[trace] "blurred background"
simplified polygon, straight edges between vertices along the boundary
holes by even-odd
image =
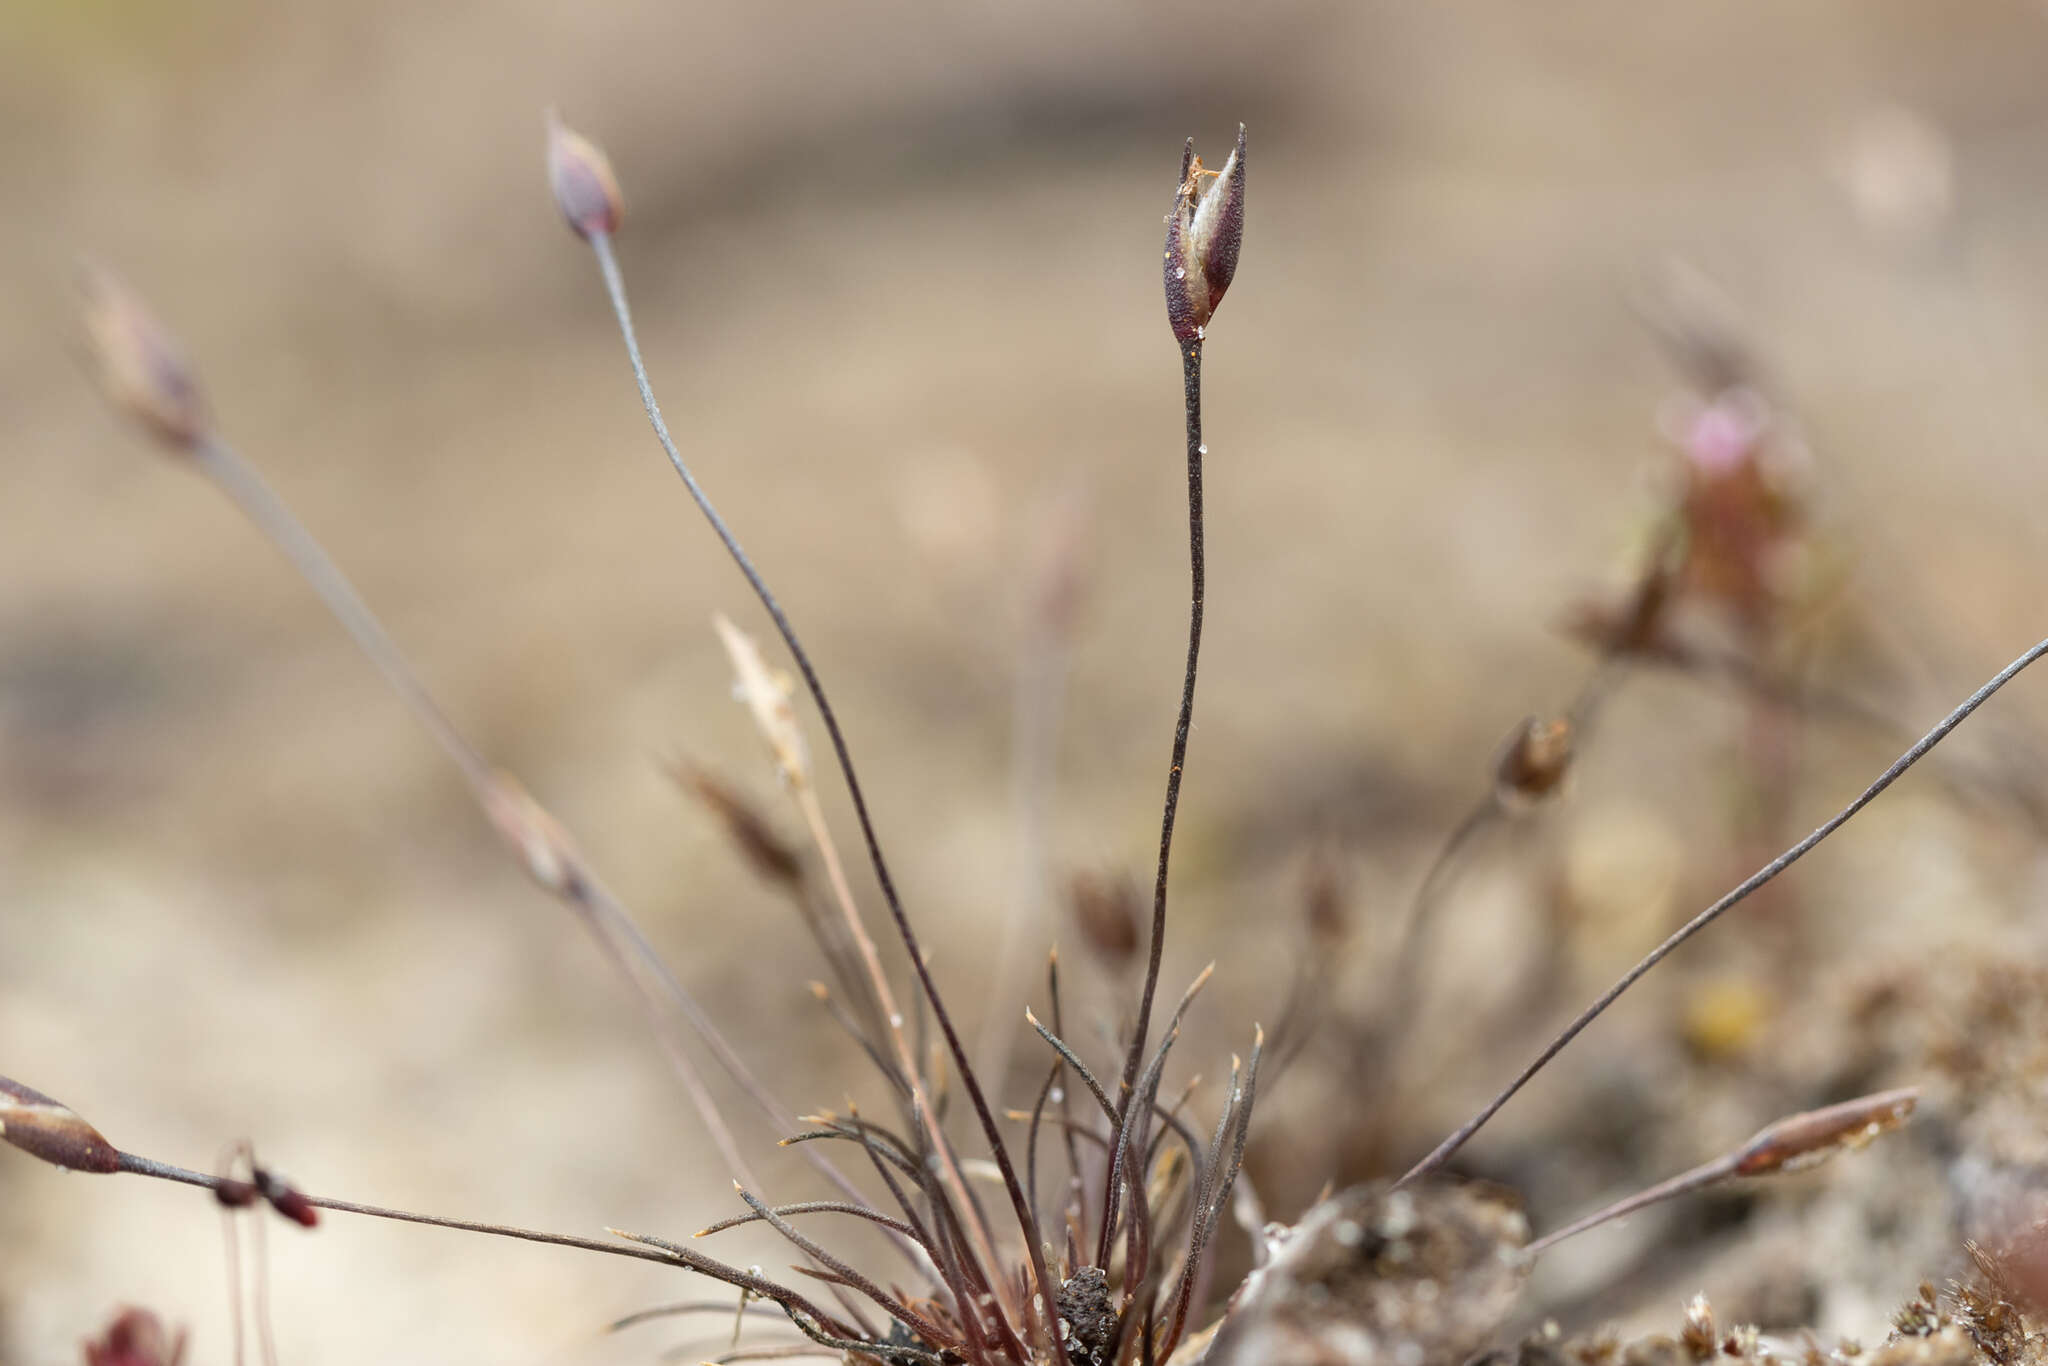
[[[800,836],[708,622],[768,628],[648,436],[589,254],[562,228],[542,178],[541,110],[552,104],[611,152],[629,205],[620,251],[657,385],[685,451],[784,598],[836,696],[906,895],[970,1033],[1035,990],[1044,944],[1059,939],[1094,1047],[1128,1007],[1113,936],[1075,920],[1069,880],[1087,874],[1096,911],[1150,867],[1186,621],[1179,372],[1159,293],[1159,241],[1185,136],[1219,165],[1240,120],[1251,130],[1243,264],[1207,343],[1209,626],[1177,856],[1168,992],[1213,958],[1223,965],[1183,1039],[1180,1075],[1208,1073],[1296,1000],[1302,1052],[1263,1099],[1250,1176],[1272,1217],[1295,1217],[1323,1184],[1399,1171],[1642,949],[1853,794],[1914,735],[2042,633],[2048,419],[2048,12],[2041,5],[1502,3],[947,6],[12,0],[0,5],[0,419],[0,1070],[66,1100],[124,1146],[200,1168],[238,1137],[317,1192],[597,1235],[607,1224],[682,1236],[729,1209],[728,1179],[641,1023],[575,925],[506,860],[454,772],[266,544],[218,497],[107,414],[77,363],[68,274],[80,252],[114,264],[183,338],[233,438],[330,546],[463,729],[550,805],[779,1093],[800,1109],[839,1105],[862,1069],[804,989],[821,968],[799,922],[666,771],[687,757]],[[1539,1229],[1720,1150],[1781,1113],[1919,1073],[1915,1042],[1872,1057],[1873,1020],[1939,1035],[1897,985],[2038,954],[2047,685],[2025,679],[1882,806],[1638,992],[1494,1122],[1463,1167],[1519,1188]],[[1529,1312],[1669,1324],[1695,1289],[1737,1314],[1880,1337],[1886,1312],[1958,1250],[1936,1157],[1901,1139],[1816,1176],[1633,1220],[1546,1265]],[[700,1290],[655,1266],[342,1219],[269,1238],[284,1361],[638,1362],[702,1333],[672,1326],[605,1335],[610,1318]],[[0,1361],[62,1362],[117,1303],[144,1303],[193,1329],[195,1361],[229,1357],[219,1221],[188,1189],[56,1174],[0,1159]],[[1670,586],[1690,615],[1629,644],[1564,794],[1473,839],[1431,918],[1420,991],[1389,1024],[1386,968],[1425,867],[1489,784],[1500,737],[1575,698],[1674,518],[1692,551]],[[811,1177],[736,1107],[778,1199],[811,1196]],[[727,1256],[787,1260],[735,1232]]]

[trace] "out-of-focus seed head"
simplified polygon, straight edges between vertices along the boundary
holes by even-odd
[[[1164,284],[1170,324],[1178,341],[1185,347],[1204,340],[1206,328],[1234,275],[1244,234],[1245,130],[1240,124],[1235,146],[1220,173],[1205,170],[1190,138],[1184,153],[1181,177],[1168,218],[1164,263]]]
[[[180,348],[136,295],[108,270],[89,263],[81,267],[78,286],[82,321],[92,365],[108,399],[169,448],[182,452],[194,450],[211,431],[211,414]]]
[[[769,668],[755,642],[721,614],[714,614],[714,624],[736,673],[736,695],[748,708],[757,727],[768,744],[783,779],[794,788],[803,788],[809,781],[808,751],[792,705],[793,682],[787,675]]]
[[[101,1335],[82,1344],[85,1366],[178,1366],[183,1361],[186,1342],[183,1330],[172,1335],[155,1314],[147,1310],[131,1307],[120,1310]]]
[[[547,156],[550,185],[556,201],[570,227],[587,240],[598,235],[616,234],[623,216],[623,199],[607,156],[594,143],[567,128],[552,109],[547,116],[548,151]]]
[[[1668,527],[1661,530],[1625,598],[1615,601],[1596,599],[1572,605],[1560,624],[1566,633],[1605,654],[1648,658],[1681,665],[1691,662],[1689,651],[1672,628],[1671,615],[1688,554],[1685,539]]]
[[[1557,792],[1567,775],[1573,754],[1573,729],[1568,719],[1540,720],[1532,717],[1524,722],[1507,745],[1496,768],[1496,793],[1505,804],[1533,804]]]
[[[1303,883],[1304,918],[1310,942],[1318,951],[1334,951],[1346,940],[1350,930],[1349,888],[1344,868],[1337,850],[1326,843],[1313,851],[1306,866]]]
[[[674,769],[676,781],[700,800],[712,812],[747,862],[765,881],[787,888],[800,888],[805,876],[800,856],[775,831],[767,817],[734,788],[697,766],[685,762]]]
[[[119,1152],[91,1125],[62,1103],[9,1079],[0,1076],[0,1139],[32,1156],[66,1169],[109,1175],[121,1169]]]
[[[583,861],[572,839],[556,820],[509,773],[499,772],[493,774],[483,792],[483,805],[492,824],[536,882],[555,895],[573,900],[580,896],[585,886]]]
[[[1130,961],[1138,949],[1141,907],[1137,888],[1127,877],[1083,873],[1075,876],[1070,883],[1070,903],[1076,923],[1085,941],[1095,953],[1112,966],[1122,966]]]

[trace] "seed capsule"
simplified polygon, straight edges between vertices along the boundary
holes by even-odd
[[[1184,153],[1181,177],[1168,223],[1164,261],[1164,281],[1169,320],[1175,335],[1184,346],[1199,342],[1234,274],[1243,236],[1245,175],[1245,129],[1240,125],[1235,147],[1220,173],[1205,171],[1190,139]]]
[[[120,1153],[91,1125],[62,1103],[9,1079],[0,1076],[0,1139],[32,1156],[66,1169],[109,1175],[121,1170]]]

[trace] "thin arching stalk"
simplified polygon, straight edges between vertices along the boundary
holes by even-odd
[[[1500,802],[1490,787],[1488,792],[1470,808],[1444,840],[1424,874],[1408,906],[1393,959],[1394,968],[1388,978],[1392,1001],[1385,1012],[1391,1030],[1403,1033],[1409,1030],[1421,986],[1422,953],[1429,941],[1427,931],[1462,859],[1472,842],[1501,815]]]
[[[793,1214],[828,1212],[851,1215],[913,1237],[916,1233],[907,1222],[849,1202],[831,1201],[808,1201],[773,1207],[773,1214],[785,1218]],[[757,1211],[742,1215],[732,1216],[715,1222],[698,1231],[698,1238],[764,1219],[764,1215]]]
[[[780,1317],[765,1306],[748,1305],[743,1297],[740,1302],[695,1300],[661,1305],[634,1312],[615,1320],[606,1326],[606,1332],[619,1332],[644,1323],[670,1317],[698,1314],[719,1314],[743,1319],[749,1317]]]
[[[209,437],[193,450],[193,463],[277,548],[318,597],[467,780],[476,790],[489,786],[491,767],[448,719],[383,626],[327,552],[247,459],[217,437]]]
[[[1636,964],[1581,1013],[1472,1118],[1458,1128],[1398,1180],[1397,1187],[1437,1171],[1534,1076],[1639,979],[1690,938],[1789,868],[1866,807],[2005,685],[2048,652],[2047,638],[2020,655],[1970,696],[1900,756],[1857,797],[1812,832],[1681,927]]]
[[[382,624],[322,546],[250,462],[219,438],[208,438],[193,451],[195,464],[284,555],[463,775],[479,802],[485,805],[497,780],[490,765],[440,708]],[[685,1091],[725,1161],[739,1174],[747,1169],[738,1144],[693,1060],[678,1046],[615,935],[607,935],[594,917],[587,921],[609,963],[635,989]],[[669,993],[702,1030],[709,1023],[671,976]],[[631,926],[630,916],[606,893],[600,898],[614,926]],[[651,947],[634,926],[624,937],[642,956],[658,963]]]
[[[547,1244],[673,1265],[681,1261],[697,1270],[713,1265],[740,1278],[723,1275],[714,1277],[778,1302],[791,1291],[691,1251],[629,1246],[616,1242],[490,1223],[462,1220],[318,1196],[305,1196],[306,1202],[319,1209]],[[119,1155],[119,1171],[217,1191],[228,1181],[224,1178],[125,1152]]]
[[[1705,1188],[1734,1177],[1766,1176],[1811,1165],[1841,1149],[1862,1147],[1873,1138],[1904,1123],[1917,1105],[1918,1088],[1906,1088],[1877,1093],[1786,1117],[1764,1128],[1740,1147],[1593,1212],[1526,1245],[1522,1256],[1532,1259],[1565,1240],[1652,1205]]]
[[[770,617],[798,669],[826,731],[848,792],[870,861],[896,929],[973,1106],[1019,1224],[1040,1298],[1048,1297],[1054,1288],[1026,1199],[998,1125],[938,991],[887,864],[843,731],[813,664],[782,607],[685,462],[670,433],[652,389],[633,325],[622,276],[608,232],[589,232],[588,239],[598,263],[646,414],[661,446],[695,502]],[[1055,1326],[1045,1324],[1057,1361],[1067,1366],[1067,1354]],[[996,1315],[999,1325],[1013,1334],[1013,1306]],[[998,1278],[1000,1299],[1010,1300],[1008,1278]],[[911,1068],[914,1096],[923,1096],[916,1068]],[[979,1250],[993,1262],[993,1248]],[[926,1106],[928,1124],[938,1127]]]
[[[797,787],[797,797],[811,835],[825,861],[829,879],[876,996],[897,1060],[895,1071],[905,1079],[913,1121],[925,1127],[933,1152],[934,1163],[968,1224],[969,1235],[976,1242],[976,1254],[993,1270],[997,1265],[992,1236],[971,1195],[924,1088],[916,1059],[904,1034],[902,1018],[876,949],[854,902],[813,786],[807,780]],[[963,1318],[969,1315],[970,1307],[962,1303]]]
[[[897,1056],[897,1064],[907,1080],[921,1074],[905,1034],[903,1018],[879,958],[878,950],[855,903],[835,841],[831,837],[814,786],[805,780],[797,785],[795,796],[809,832],[825,866],[828,882],[867,976],[868,988],[874,993],[886,1035]]]
[[[401,650],[328,553],[246,458],[219,437],[209,435],[192,450],[195,466],[238,507],[299,573],[464,777],[474,799],[489,816],[506,783],[440,708]],[[555,850],[574,865],[549,890],[587,926],[608,964],[631,988],[687,1096],[723,1160],[740,1180],[758,1185],[729,1124],[700,1071],[665,1018],[662,997],[682,1017],[777,1132],[794,1127],[790,1112],[777,1102],[670,969],[626,907],[571,851]],[[805,1158],[850,1200],[864,1201],[858,1189],[822,1154],[806,1149]],[[915,1259],[910,1245],[898,1242]]]

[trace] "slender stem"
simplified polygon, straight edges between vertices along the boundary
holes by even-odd
[[[937,989],[886,862],[844,734],[814,667],[780,604],[682,458],[654,396],[631,319],[623,279],[609,235],[598,231],[589,235],[647,417],[666,455],[700,510],[769,615],[801,675],[827,733],[847,788],[871,865],[924,997],[928,1000],[968,1094],[1018,1220],[1039,1294],[1049,1296],[1053,1288],[1033,1219],[997,1123]],[[1047,1333],[1060,1366],[1069,1366],[1064,1345],[1049,1323]],[[998,1322],[1009,1329],[1008,1313],[998,1313]],[[997,1283],[1008,1300],[1008,1277]]]
[[[498,1224],[461,1220],[331,1198],[306,1196],[307,1202],[318,1208],[376,1218],[565,1247],[683,1267],[778,1303],[798,1327],[808,1333],[804,1319],[837,1328],[836,1322],[805,1297],[787,1287],[690,1249],[648,1236],[614,1232],[616,1236],[633,1240],[638,1246]],[[218,1191],[224,1178],[125,1152],[118,1154],[119,1171]]]
[[[888,1039],[907,1080],[916,1080],[921,1073],[904,1033],[904,1021],[873,940],[855,903],[836,843],[832,838],[814,787],[807,780],[797,784],[796,797],[807,828],[825,866],[829,885],[867,977],[867,986],[874,995]]]
[[[660,1318],[702,1313],[717,1313],[723,1315],[735,1315],[742,1319],[749,1317],[780,1317],[766,1307],[747,1304],[744,1297],[737,1303],[718,1301],[687,1301],[652,1307],[626,1315],[607,1325],[606,1332],[617,1332]]]
[[[1652,1205],[1702,1189],[1736,1174],[1739,1155],[1729,1154],[1700,1165],[1593,1212],[1528,1244],[1522,1252],[1525,1257],[1534,1258],[1558,1243],[1584,1232]]]
[[[773,1211],[779,1217],[806,1213],[829,1212],[852,1215],[912,1237],[916,1236],[911,1224],[861,1205],[837,1201],[807,1201],[775,1207]],[[702,1237],[763,1219],[757,1211],[720,1220],[699,1231],[696,1236]]]
[[[1475,1115],[1400,1178],[1397,1187],[1438,1170],[1531,1079],[1621,995],[1674,950],[1726,912],[1785,871],[1873,801],[2006,684],[2048,652],[2048,640],[2043,640],[2019,656],[1959,705],[1896,760],[1856,798],[1812,832],[1688,922],[1649,953],[1579,1015],[1543,1049],[1541,1053]]]
[[[194,451],[194,463],[280,550],[474,787],[488,783],[491,767],[442,712],[385,629],[336,564],[251,463],[218,438],[209,438]]]
[[[1202,473],[1206,449],[1202,436],[1201,377],[1201,340],[1182,345],[1189,528],[1190,610],[1183,688],[1177,716],[1162,816],[1147,967],[1118,1095],[1125,1126],[1133,1123],[1131,1099],[1148,1038],[1149,1022],[1162,967],[1171,847],[1192,717],[1205,603],[1205,565]],[[1104,1211],[1114,1209],[1114,1192],[1105,1191]]]
[[[939,1170],[962,1209],[978,1255],[993,1270],[997,1265],[991,1234],[969,1197],[964,1179],[929,1100],[917,1063],[904,1036],[902,1016],[880,962],[878,951],[854,902],[835,846],[826,827],[814,787],[807,780],[798,787],[797,794],[808,828],[826,864],[828,877],[865,967],[909,1090],[913,1114],[928,1134]],[[971,1306],[961,1305],[963,1314],[970,1312]]]
[[[325,550],[249,461],[220,439],[211,437],[195,451],[195,463],[286,557],[461,772],[481,802],[495,781],[491,766],[442,711],[380,621]],[[731,1070],[738,1060],[673,976],[617,899],[590,880],[589,896],[571,903],[602,918],[614,932],[608,935],[595,918],[584,916],[609,963],[633,987],[654,1023],[654,1031],[691,1102],[725,1160],[741,1178],[755,1185],[730,1129],[695,1064],[661,1022],[659,1009],[629,962],[626,947],[651,966],[677,1006]],[[734,1076],[751,1081],[742,1065]]]
[[[511,1226],[454,1219],[336,1199],[308,1196],[308,1201],[316,1207],[351,1214],[561,1246],[643,1260],[674,1264],[678,1259],[667,1252],[608,1241],[527,1229]],[[223,1178],[124,1152],[119,1156],[123,1172],[215,1190],[223,1184]]]
[[[1207,965],[1179,999],[1151,1062],[1137,1081],[1121,1121],[1113,1126],[1109,1174],[1104,1188],[1108,1196],[1100,1233],[1097,1266],[1107,1267],[1120,1211],[1118,1198],[1126,1183],[1131,1191],[1130,1207],[1134,1224],[1146,1214],[1145,1167],[1135,1160],[1147,1150],[1145,1123],[1150,1119],[1166,1059],[1177,1038],[1185,1012],[1213,974],[1214,963]]]
[[[1411,1017],[1421,993],[1421,958],[1428,941],[1427,928],[1452,881],[1452,875],[1469,843],[1500,814],[1500,801],[1490,787],[1486,794],[1468,810],[1438,849],[1409,904],[1394,957],[1394,970],[1390,979],[1392,999],[1385,1016],[1390,1029],[1404,1033],[1413,1027]]]
[[[331,557],[251,463],[218,437],[209,437],[193,452],[196,465],[285,556],[462,773],[475,799],[488,811],[497,774],[436,703],[401,650]],[[671,971],[623,904],[585,869],[569,889],[550,889],[584,921],[607,961],[635,993],[688,1098],[728,1167],[743,1181],[758,1186],[729,1125],[699,1070],[663,1018],[660,1002],[634,967],[636,960],[654,979],[673,1005],[778,1132],[792,1127],[787,1111],[775,1101]],[[823,1154],[806,1150],[805,1157],[848,1197],[859,1201],[859,1192]]]

